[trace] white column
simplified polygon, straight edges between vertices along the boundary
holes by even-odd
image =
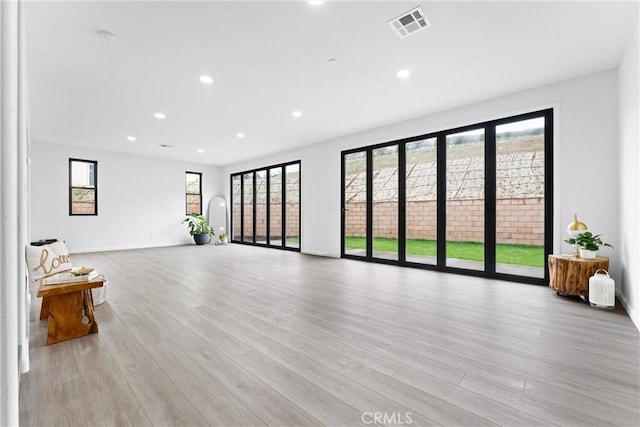
[[[25,7],[24,3],[20,2],[18,12],[19,16],[18,45],[18,166],[18,199],[17,203],[18,213],[18,222],[17,226],[18,234],[18,308],[19,334],[18,338],[19,350],[19,373],[29,372],[29,326],[30,304],[29,282],[26,276],[26,262],[23,249],[28,242],[30,217],[29,216],[29,168],[28,97],[27,87]]]
[[[21,283],[19,279],[19,258],[24,252],[24,247],[20,248],[19,231],[18,193],[25,190],[19,187],[19,158],[20,144],[18,132],[18,101],[19,67],[18,63],[19,23],[19,1],[0,1],[0,8],[0,233],[0,426],[18,426],[19,418],[18,400],[19,388],[18,342],[19,329],[18,314],[18,290]]]

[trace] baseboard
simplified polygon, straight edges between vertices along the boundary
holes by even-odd
[[[302,254],[309,255],[325,257],[331,258],[338,259],[341,257],[334,254],[326,253],[310,251],[301,251]]]
[[[639,313],[632,309],[622,294],[616,291],[616,295],[629,316],[634,324],[640,333],[640,318]]]
[[[194,243],[181,243],[173,242],[175,243],[155,244],[149,245],[126,246],[113,246],[90,248],[85,248],[75,249],[69,252],[71,255],[76,254],[88,253],[101,252],[106,252],[126,250],[144,249],[148,249],[164,247],[181,246],[190,244]]]

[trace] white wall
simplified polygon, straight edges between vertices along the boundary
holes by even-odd
[[[617,70],[609,70],[442,112],[289,151],[279,154],[252,160],[224,168],[223,179],[228,182],[231,173],[298,159],[302,160],[302,252],[338,257],[340,253],[340,156],[341,150],[374,144],[537,110],[550,107],[554,107],[554,150],[555,154],[554,173],[554,252],[568,252],[573,249],[561,241],[566,237],[566,227],[572,220],[574,211],[595,232],[605,234],[605,240],[619,246],[616,209],[618,205],[617,94]],[[615,278],[619,277],[619,254],[606,249],[601,252],[611,258],[610,270]],[[384,100],[380,100],[380,108],[384,108]],[[226,196],[229,201],[229,190],[226,186]]]
[[[621,243],[617,248],[617,254],[621,260],[621,270],[619,288],[619,294],[636,326],[640,329],[640,220],[640,175],[639,171],[640,159],[640,152],[639,148],[640,140],[639,110],[640,98],[639,77],[640,73],[639,60],[639,30],[637,25],[630,38],[619,68],[619,138],[620,142],[619,163],[620,167],[619,172],[620,203],[619,216]]]
[[[32,142],[30,157],[31,189],[30,193],[31,209],[31,240],[57,238],[65,240],[71,252],[81,252],[163,246],[193,243],[187,228],[181,221],[185,216],[185,171],[203,172],[203,214],[207,214],[209,199],[224,192],[219,168],[205,165],[184,163],[48,143]],[[69,216],[68,199],[68,158],[98,160],[98,216]]]

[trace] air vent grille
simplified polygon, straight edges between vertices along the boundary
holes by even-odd
[[[410,11],[389,21],[389,24],[399,37],[404,38],[420,30],[430,27],[431,24],[424,14],[423,10],[418,6]]]

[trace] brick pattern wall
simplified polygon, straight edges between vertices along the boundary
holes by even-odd
[[[516,199],[506,199],[498,200],[496,210],[496,217],[497,237],[498,243],[528,244],[533,245],[544,245],[544,198],[538,197],[539,198]]]
[[[288,237],[298,236],[298,232],[300,223],[299,212],[299,203],[286,203],[286,230]],[[272,239],[277,239],[281,238],[282,229],[281,208],[281,203],[276,203],[271,205],[271,223]],[[266,211],[266,204],[257,204],[256,209],[256,239],[265,239],[267,234]],[[240,204],[234,204],[233,209],[233,216],[234,220],[233,229],[233,237],[239,240],[241,231],[240,218]],[[253,224],[253,213],[252,209],[245,209],[245,224]],[[251,237],[253,229],[245,229],[245,237]],[[279,213],[274,215],[274,212]]]
[[[505,243],[539,245],[544,245],[544,198],[531,198],[529,199],[502,199],[497,201],[497,243]],[[447,202],[447,240],[480,242],[484,240],[484,200],[456,200]],[[436,239],[436,201],[413,201],[407,203],[406,218],[407,239]],[[398,226],[398,207],[396,202],[373,202],[373,232],[376,237],[396,238]],[[348,203],[345,232],[347,236],[358,236],[362,237],[366,235],[366,204],[361,202]]]
[[[72,214],[95,214],[95,206],[94,202],[79,202],[75,201],[77,202],[72,202]]]
[[[200,213],[201,211],[200,203],[187,203],[186,207],[187,211],[187,214],[194,213]]]

